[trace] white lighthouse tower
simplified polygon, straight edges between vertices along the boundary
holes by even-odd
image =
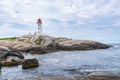
[[[37,20],[38,28],[38,32],[36,33],[41,34],[42,34],[42,20],[40,18]]]

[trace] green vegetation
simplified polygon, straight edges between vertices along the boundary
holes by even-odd
[[[21,64],[18,62],[13,61],[11,62],[3,62],[5,63],[1,65],[3,66],[7,66],[7,67],[11,66],[15,66]]]
[[[42,41],[41,37],[40,40],[39,38],[36,42],[37,45],[40,45]]]
[[[0,38],[0,40],[14,40],[18,37],[11,37],[9,38]]]

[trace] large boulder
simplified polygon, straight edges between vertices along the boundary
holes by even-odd
[[[105,44],[94,41],[86,40],[75,40],[71,39],[67,39],[59,42],[57,42],[57,46],[58,50],[87,50],[100,49],[105,49],[110,47],[110,46]]]
[[[53,44],[54,44],[54,42],[55,38],[50,36],[44,35],[36,35],[32,37],[31,40],[30,40],[33,45],[42,45],[47,46]]]
[[[14,53],[10,53],[9,55],[9,52],[4,52],[0,53],[1,54],[2,54],[0,58],[1,59],[0,64],[1,62],[1,66],[14,66],[18,65],[23,61],[21,60],[25,57],[24,56],[20,54],[21,55]],[[1,52],[1,51],[0,50],[0,52]]]
[[[0,46],[3,46],[8,48],[13,51],[19,51],[27,47],[29,47],[33,44],[28,43],[30,42],[21,41],[17,39],[15,40],[10,41],[12,40],[0,40]]]
[[[8,59],[7,58],[8,56],[12,56],[17,57],[21,59],[24,59],[24,57],[20,52],[8,51],[0,51],[0,60]]]
[[[7,55],[10,56],[15,56],[21,59],[24,59],[24,57],[21,52],[14,51],[10,51],[10,53],[9,51]]]
[[[30,41],[29,40],[29,38],[22,38],[20,37],[16,39],[19,41],[26,42]]]
[[[9,67],[12,66],[16,66],[20,64],[19,62],[14,61],[8,62],[10,61],[2,61],[1,64],[1,66],[5,66]]]
[[[72,40],[72,38],[60,37],[56,38],[55,37],[55,41],[56,45],[57,43],[67,41]]]
[[[9,51],[12,51],[6,47],[2,46],[0,46],[0,60],[1,60],[7,57]]]
[[[22,68],[25,69],[34,68],[39,66],[38,60],[34,58],[35,59],[25,59],[22,63]]]
[[[54,40],[56,39],[54,37],[48,36],[44,36],[42,41],[41,44],[44,45],[48,46],[52,44],[53,45],[55,45]]]
[[[24,60],[24,55],[23,57],[22,53],[15,51],[13,51],[9,49],[6,47],[4,47],[0,46],[0,62],[1,66],[12,66],[19,65],[21,62],[23,58]]]
[[[11,51],[8,47],[0,46],[0,51]]]
[[[17,57],[10,56],[8,57],[6,58],[8,59],[1,61],[1,65],[4,66],[15,66],[21,64],[23,60]]]

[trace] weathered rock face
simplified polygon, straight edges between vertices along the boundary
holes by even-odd
[[[17,40],[10,41],[4,40],[0,40],[0,46],[6,47],[12,50],[13,51],[18,51],[27,47],[31,47],[29,46],[33,45],[28,42],[21,41]]]
[[[45,46],[32,46],[34,47],[30,47],[22,50],[24,52],[34,54],[42,54],[47,53],[54,52],[58,51],[55,49],[57,48],[51,47],[46,46],[48,47]]]
[[[101,43],[95,41],[87,40],[74,40],[70,38],[61,37],[57,38],[52,37],[50,36],[39,35],[32,37],[31,41],[32,40],[34,42],[31,42],[35,44],[40,43],[39,45],[46,46],[46,48],[44,47],[46,50],[49,49],[49,53],[51,49],[51,53],[53,51],[66,50],[88,50],[101,49],[105,49],[111,47],[111,46]],[[43,50],[43,52],[48,52],[44,50]],[[40,49],[42,49],[41,47]],[[38,49],[37,50],[38,52]]]
[[[58,42],[57,45],[58,50],[87,50],[100,49],[105,49],[111,47],[105,44],[103,44],[98,42],[85,40],[66,40],[64,41]]]
[[[19,58],[14,56],[8,56],[8,57],[2,60],[1,62],[1,66],[14,66],[19,65],[22,61],[23,60]]]
[[[22,68],[25,69],[34,68],[39,66],[38,60],[36,59],[25,59],[22,63]]]
[[[0,51],[11,51],[8,47],[0,46]]]
[[[17,57],[21,59],[25,58],[24,57],[21,53],[17,52],[8,51],[10,52],[6,51],[0,51],[0,57],[1,61],[3,59],[5,59],[9,56],[13,56]]]
[[[13,51],[11,50],[6,47],[4,47],[0,46],[0,60],[1,66],[12,66],[19,65],[22,59],[24,59],[24,55],[23,57],[22,53]]]
[[[10,62],[6,61],[4,62],[5,61],[1,62],[1,66],[5,66],[9,67],[12,66],[16,66],[20,64],[19,62],[12,61]]]
[[[31,41],[32,44],[37,45],[42,45],[47,46],[54,43],[54,39],[56,38],[50,36],[44,35],[45,36],[41,35],[36,35],[32,37],[30,41]]]

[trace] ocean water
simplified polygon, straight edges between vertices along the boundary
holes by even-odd
[[[26,58],[37,58],[39,61],[40,66],[39,67],[25,70],[22,69],[21,64],[20,66],[10,67],[3,67],[0,76],[1,79],[6,79],[11,80],[15,79],[30,78],[37,78],[43,76],[41,77],[58,76],[75,76],[79,75],[84,72],[101,71],[115,72],[120,73],[120,44],[112,44],[114,47],[107,49],[90,50],[88,51],[62,51],[51,53],[40,55],[26,55]]]

